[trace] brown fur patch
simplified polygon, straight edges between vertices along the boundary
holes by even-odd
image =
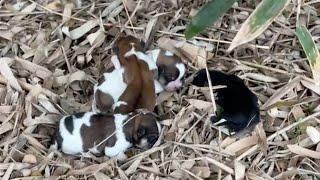
[[[142,88],[142,84],[141,80],[140,69],[137,58],[133,55],[128,57],[123,56],[132,49],[132,46],[134,46],[135,50],[142,51],[142,49],[140,41],[132,36],[124,36],[126,37],[121,37],[116,41],[114,46],[117,48],[118,54],[117,54],[121,65],[124,67],[124,80],[127,84],[127,87],[123,94],[120,96],[119,101],[123,101],[127,103],[127,105],[122,105],[116,108],[114,112],[116,113],[120,113],[125,114],[132,112],[136,107],[137,102]]]
[[[95,94],[95,97],[97,109],[98,109],[102,112],[107,112],[111,110],[113,103],[114,105],[114,101],[113,99],[110,95],[105,93],[98,89],[97,90]]]
[[[83,147],[84,151],[88,151],[88,150],[101,142],[106,138],[110,136],[115,130],[114,115],[109,115],[97,114],[92,116],[90,120],[91,126],[82,125],[80,131],[83,141]],[[111,137],[99,146],[97,147],[98,151],[102,154],[104,153],[104,149],[107,145],[107,147],[111,147],[115,145],[116,140],[116,136],[112,135]]]
[[[142,88],[141,92],[136,108],[142,108],[150,110],[148,111],[153,111],[155,107],[156,101],[156,96],[154,84],[153,73],[154,72],[150,71],[148,66],[145,61],[140,60],[139,62],[141,78],[142,82]]]

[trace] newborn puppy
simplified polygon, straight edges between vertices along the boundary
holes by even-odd
[[[115,67],[115,69],[111,72],[104,73],[98,84],[94,88],[94,99],[92,105],[93,111],[98,112],[107,112],[111,110],[111,112],[120,113],[126,114],[131,112],[136,109],[136,105],[140,96],[142,86],[141,77],[141,71],[139,63],[136,56],[132,55],[131,56],[125,55],[128,51],[135,50],[142,51],[142,43],[137,39],[131,36],[124,37],[120,37],[115,43],[113,47],[113,51],[117,54],[112,56],[111,60]]]
[[[211,70],[209,72],[212,83],[213,86],[220,85],[224,85],[228,87],[216,90],[217,92],[217,96],[216,103],[221,106],[223,111],[220,117],[211,116],[211,121],[216,121],[222,119],[226,120],[221,124],[226,126],[232,131],[237,132],[251,125],[258,123],[260,120],[260,113],[257,100],[258,101],[257,97],[253,94],[239,77],[232,75],[225,74],[219,71]],[[207,74],[205,69],[201,69],[203,70],[198,71],[192,83],[194,85],[201,87],[208,86]]]
[[[102,155],[103,153],[107,156],[116,158],[121,161],[126,159],[125,151],[132,146],[145,150],[151,148],[158,139],[161,131],[161,127],[155,115],[151,113],[147,113],[135,112],[128,115],[116,114],[112,115],[98,114],[91,112],[79,113],[63,117],[59,122],[52,141],[55,147],[62,150],[63,153],[74,155],[89,151],[97,155]]]
[[[171,52],[160,49],[153,49],[155,50],[150,50],[146,52],[149,56],[151,56],[156,64],[157,69],[158,73],[156,74],[155,75],[155,81],[156,93],[160,93],[164,90],[169,91],[174,91],[181,88],[183,84],[183,79],[186,72],[186,68],[184,64],[179,57],[175,55]]]

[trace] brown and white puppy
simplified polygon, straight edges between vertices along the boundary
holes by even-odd
[[[153,49],[155,50],[150,50],[146,52],[149,56],[151,56],[156,64],[157,69],[158,73],[155,77],[155,81],[156,93],[160,93],[164,90],[169,91],[174,91],[181,88],[183,84],[183,79],[185,75],[186,71],[186,68],[184,64],[180,58],[172,53],[172,52],[160,49]]]
[[[102,78],[99,82],[94,88],[94,98],[92,106],[93,111],[98,112],[107,112],[111,110],[112,112],[119,113],[127,114],[131,112],[135,109],[140,97],[143,83],[141,76],[141,71],[139,63],[137,57],[134,55],[124,55],[131,50],[143,51],[142,43],[137,39],[131,36],[126,36],[124,37],[120,37],[115,43],[113,49],[116,55],[112,56],[111,60],[116,68],[111,72],[104,73]]]
[[[186,72],[186,68],[184,64],[180,58],[171,52],[160,49],[153,49],[155,50],[150,50],[145,53],[137,51],[131,51],[126,54],[129,55],[136,55],[138,59],[145,61],[148,65],[149,69],[153,72],[155,91],[157,94],[165,90],[168,91],[174,91],[182,87],[183,83],[183,79]]]
[[[61,149],[63,153],[74,155],[89,151],[98,155],[104,154],[109,157],[115,157],[119,160],[125,160],[126,158],[125,151],[132,146],[145,150],[152,147],[158,139],[161,131],[161,127],[156,117],[153,113],[142,113],[137,111],[126,115],[118,114],[110,115],[92,112],[82,113],[78,113],[68,116],[63,117],[59,122],[53,138],[52,142],[57,149]]]

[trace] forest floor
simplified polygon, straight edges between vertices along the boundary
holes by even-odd
[[[212,26],[190,41],[185,40],[183,33],[192,16],[206,1],[190,1],[167,0],[159,1],[126,0],[124,5],[121,0],[110,1],[77,1],[73,4],[66,1],[29,0],[7,1],[0,0],[0,166],[0,176],[2,180],[18,178],[27,179],[41,178],[80,179],[230,179],[235,178],[240,179],[320,179],[320,145],[319,141],[320,123],[320,88],[313,83],[310,66],[302,48],[294,34],[298,12],[301,22],[307,26],[319,48],[320,45],[320,3],[308,2],[300,6],[294,0],[268,29],[255,40],[235,49],[230,54],[226,51],[238,30],[257,5],[258,1],[244,0],[238,1],[229,11]],[[165,92],[159,95],[157,110],[162,120],[163,130],[161,139],[155,147],[140,153],[132,151],[128,160],[121,164],[106,157],[96,157],[90,154],[79,156],[67,156],[58,152],[49,151],[49,142],[57,121],[61,116],[75,112],[89,111],[91,107],[93,86],[105,70],[110,67],[111,47],[116,37],[122,30],[145,41],[149,49],[160,47],[174,52],[183,59],[188,68],[186,82],[180,91],[172,93]],[[225,128],[213,126],[209,119],[212,109],[212,104],[208,88],[198,88],[190,84],[193,74],[207,64],[209,68],[216,69],[241,77],[249,88],[258,96],[261,113],[261,122],[252,132],[236,136],[227,136]]]

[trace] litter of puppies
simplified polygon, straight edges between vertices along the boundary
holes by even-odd
[[[67,154],[77,154],[90,151],[94,154],[99,155],[103,154],[110,157],[115,157],[119,160],[124,161],[127,157],[125,153],[130,147],[137,147],[144,149],[152,147],[159,137],[161,130],[161,126],[153,112],[156,105],[156,95],[164,90],[169,91],[179,90],[183,85],[186,69],[180,58],[169,51],[158,49],[151,50],[144,52],[143,43],[133,36],[120,36],[113,46],[114,55],[110,58],[114,66],[112,70],[104,73],[98,84],[94,86],[94,98],[91,111],[83,113],[78,113],[64,117],[60,120],[53,139],[53,145]],[[211,116],[212,121],[223,119],[222,125],[226,125],[231,131],[240,131],[247,127],[256,125],[260,120],[260,113],[256,96],[246,87],[240,78],[217,71],[212,70],[210,73],[211,80],[213,85],[226,85],[226,88],[218,89],[217,102],[223,109],[221,117]],[[206,71],[203,69],[198,71],[192,83],[200,87],[208,86]],[[144,109],[145,113],[137,113],[137,109]]]

